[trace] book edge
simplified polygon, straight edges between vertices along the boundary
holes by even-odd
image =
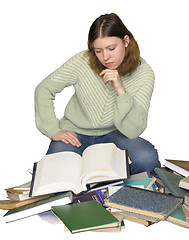
[[[174,171],[186,177],[189,176],[189,171],[186,169],[180,166],[175,163],[171,162],[175,160],[165,159],[164,165],[168,168],[169,168]]]
[[[172,185],[167,177],[163,172],[165,170],[163,170],[159,168],[155,168],[155,170],[154,170],[156,173],[160,178],[172,194],[173,195],[179,197],[181,197],[174,187]]]
[[[129,151],[125,150],[126,164],[126,170],[127,178],[131,177],[130,176],[129,165],[128,152]]]
[[[30,188],[29,197],[32,197],[34,185],[36,174],[37,168],[37,164],[39,163],[35,162],[33,166],[33,171],[31,183]]]
[[[146,210],[146,211],[135,208],[130,207],[126,206],[124,206],[114,203],[108,202],[110,201],[105,201],[105,205],[106,205],[113,208],[124,210],[124,211],[136,213],[141,215],[148,216],[159,219],[163,220],[167,217],[165,215],[151,212]]]

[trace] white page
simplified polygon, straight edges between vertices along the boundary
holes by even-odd
[[[97,144],[89,146],[83,153],[82,173],[82,175],[85,175],[91,172],[92,172],[100,170],[111,170],[112,168],[112,160],[114,152],[113,150],[113,146],[110,142],[110,144]]]
[[[84,151],[83,156],[82,172],[83,184],[82,184],[84,188],[85,183],[91,183],[97,181],[103,181],[108,180],[115,179],[119,178],[120,174],[123,178],[126,176],[126,168],[122,168],[123,164],[126,165],[125,158],[125,151],[118,149],[113,143],[110,143],[106,144],[98,144],[88,147],[87,151]],[[113,169],[115,169],[117,173],[112,172]],[[116,157],[117,155],[118,157],[117,159]]]
[[[127,177],[127,171],[126,167],[122,167],[125,166],[126,166],[126,152],[121,150],[118,148],[115,149],[116,160],[112,162],[113,166],[113,168],[116,172],[117,174],[121,176],[125,176],[126,175]]]
[[[64,191],[64,188],[70,187],[75,189],[76,186],[81,183],[80,179],[81,165],[81,158],[79,154],[71,152],[60,152],[62,153],[58,153],[47,155],[42,159],[38,162],[36,174],[35,182],[33,190],[33,196],[47,193],[51,193],[51,189],[55,192]]]

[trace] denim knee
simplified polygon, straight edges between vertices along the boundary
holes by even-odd
[[[152,172],[156,167],[160,167],[160,165],[158,153],[156,149],[154,147],[153,149],[146,151],[142,150],[139,152],[135,152],[135,156],[133,160],[132,158],[132,163],[130,164],[130,168],[131,174],[133,174],[141,172]]]
[[[46,154],[50,154],[60,152],[68,151],[75,152],[81,155],[82,155],[83,150],[83,146],[79,147],[74,146],[71,144],[67,144],[61,141],[51,141],[50,146],[49,144],[49,148]]]

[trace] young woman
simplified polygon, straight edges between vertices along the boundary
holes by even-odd
[[[88,37],[88,50],[79,53],[66,62],[58,69],[51,74],[37,86],[35,93],[36,115],[36,124],[38,129],[52,140],[49,147],[47,154],[63,151],[73,151],[81,154],[85,148],[93,144],[102,143],[114,142],[119,148],[128,150],[132,163],[130,169],[132,174],[143,171],[151,171],[159,164],[157,151],[151,143],[139,137],[145,129],[147,125],[147,116],[154,84],[154,74],[150,67],[142,57],[141,59],[138,45],[131,32],[125,26],[119,17],[115,14],[105,14],[96,19],[91,26]],[[66,87],[74,85],[75,93],[67,104],[63,118],[59,120],[55,115],[53,103],[56,93],[60,92]]]

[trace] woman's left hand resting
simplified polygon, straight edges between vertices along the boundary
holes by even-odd
[[[118,95],[119,97],[119,95],[123,95],[126,91],[122,83],[122,81],[119,74],[117,70],[106,69],[102,71],[99,75],[100,76],[102,76],[104,80],[104,84],[106,85],[109,81],[112,82],[114,88]]]

